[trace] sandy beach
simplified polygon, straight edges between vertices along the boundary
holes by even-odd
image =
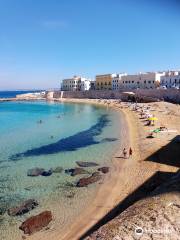
[[[60,225],[58,230],[53,230],[53,227],[45,231],[40,232],[26,238],[34,240],[35,239],[50,239],[54,240],[59,239],[75,240],[79,239],[92,227],[109,212],[134,191],[158,171],[176,172],[178,168],[178,165],[161,162],[153,161],[153,154],[166,145],[176,136],[180,133],[180,127],[178,123],[180,119],[180,106],[174,104],[163,102],[154,103],[138,104],[140,106],[146,107],[148,106],[150,110],[158,119],[157,123],[153,126],[145,126],[144,121],[141,117],[138,111],[133,111],[131,108],[131,104],[127,103],[120,103],[114,100],[65,99],[63,99],[63,102],[70,102],[87,103],[104,105],[108,107],[112,107],[118,111],[120,111],[123,116],[123,126],[122,137],[123,141],[119,147],[119,151],[113,155],[112,164],[110,173],[105,178],[102,185],[98,189],[96,196],[88,208],[83,210],[81,215],[69,226],[62,231]],[[162,125],[166,125],[165,127],[174,131],[159,133],[155,138],[151,139],[147,138],[147,137],[151,130]],[[123,147],[128,147],[131,146],[133,150],[133,158],[123,160],[122,156],[122,151]]]

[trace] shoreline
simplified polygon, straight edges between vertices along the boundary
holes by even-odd
[[[121,189],[121,192],[119,192],[120,186],[122,187],[123,178],[127,178],[126,175],[127,174],[125,170],[130,168],[133,161],[138,161],[137,154],[131,159],[117,158],[122,155],[122,151],[123,147],[127,147],[131,146],[134,150],[138,146],[134,143],[133,139],[135,139],[135,130],[130,120],[130,118],[126,110],[127,109],[120,109],[113,104],[106,104],[109,100],[87,99],[62,99],[60,100],[55,100],[55,102],[70,103],[80,103],[93,104],[111,108],[119,112],[122,123],[121,136],[123,140],[120,144],[119,148],[120,150],[114,153],[111,160],[110,172],[105,176],[102,185],[98,186],[95,198],[91,204],[91,206],[89,206],[81,212],[80,216],[75,218],[74,222],[71,226],[67,226],[62,229],[64,230],[51,230],[51,232],[44,232],[41,234],[36,234],[29,237],[30,240],[34,240],[36,239],[41,240],[45,240],[50,238],[53,240],[61,239],[62,240],[75,240],[80,239],[82,235],[86,233],[95,224],[118,204],[125,197],[129,194],[127,186]],[[124,145],[124,139],[127,142]]]
[[[122,199],[128,194],[123,195],[122,193],[119,193],[119,188],[122,184],[123,178],[127,176],[125,176],[123,170],[131,166],[131,161],[137,161],[137,156],[130,160],[121,158],[117,160],[117,156],[121,156],[123,147],[131,146],[134,150],[136,143],[132,140],[134,140],[134,135],[135,133],[131,122],[127,112],[125,109],[120,109],[113,105],[106,106],[107,104],[98,100],[84,100],[80,99],[80,101],[72,99],[69,99],[62,102],[73,102],[94,104],[112,108],[120,113],[123,129],[121,133],[121,139],[123,139],[119,147],[120,150],[115,153],[111,160],[112,164],[110,173],[105,178],[102,186],[98,190],[96,198],[90,207],[83,212],[78,220],[71,228],[68,232],[63,232],[61,236],[61,240],[75,240],[79,239],[92,227],[100,220],[111,210],[116,207],[120,200],[120,198]],[[57,240],[59,236],[58,236],[52,240]],[[101,100],[107,102],[109,100]],[[123,143],[125,139],[126,143]],[[127,187],[125,187],[127,192]]]
[[[74,223],[65,227],[62,229],[54,229],[50,227],[49,230],[44,230],[27,237],[30,240],[55,240],[59,239],[64,240],[70,240],[85,239],[81,237],[90,229],[95,225],[108,213],[151,177],[158,171],[170,172],[176,172],[178,168],[175,166],[171,166],[157,162],[147,161],[148,157],[153,154],[162,147],[162,143],[166,145],[175,135],[174,133],[166,135],[160,136],[160,139],[156,138],[153,141],[146,138],[147,132],[153,129],[155,127],[150,127],[147,129],[140,118],[139,113],[131,110],[128,106],[129,103],[119,102],[118,100],[92,99],[55,99],[54,102],[81,103],[100,105],[108,108],[112,108],[120,113],[122,117],[123,129],[122,133],[123,139],[119,147],[121,150],[115,153],[111,160],[112,164],[110,171],[105,177],[103,181],[103,184],[97,187],[97,193],[96,197],[88,207],[82,211],[79,217],[74,217]],[[149,106],[155,109],[153,113],[161,120],[160,124],[164,122],[168,124],[168,128],[177,128],[177,132],[180,133],[180,126],[178,126],[178,121],[180,114],[178,115],[179,108],[180,107],[169,103],[162,102],[158,103],[148,103],[143,105]],[[123,147],[127,147],[131,146],[133,150],[133,158],[129,159],[124,159],[120,158]],[[175,108],[176,115],[172,117],[163,115],[163,107],[165,109],[169,107],[169,113]],[[149,147],[150,141],[152,141],[152,147]],[[123,144],[125,139],[126,145]]]
[[[96,197],[90,206],[82,212],[80,216],[74,222],[71,226],[67,226],[64,230],[52,230],[50,234],[46,233],[40,238],[33,236],[29,238],[32,240],[50,240],[48,239],[55,240],[59,239],[64,240],[73,240],[84,239],[89,230],[93,227],[112,210],[130,196],[135,191],[159,171],[162,172],[176,172],[179,168],[176,166],[149,160],[148,158],[156,152],[162,147],[162,140],[165,145],[169,143],[174,137],[175,134],[161,135],[159,140],[155,138],[151,149],[149,149],[149,140],[147,137],[147,132],[155,128],[150,126],[148,129],[140,119],[138,112],[134,112],[128,108],[128,103],[120,103],[116,100],[82,99],[65,99],[57,100],[55,101],[74,103],[87,103],[110,107],[122,113],[126,128],[123,128],[127,139],[128,137],[128,144],[133,148],[133,158],[125,160],[123,164],[121,158],[117,158],[122,155],[120,152],[116,152],[112,159],[112,165],[110,173],[106,177],[103,183],[98,190]],[[146,103],[145,105],[157,109],[153,113],[157,114],[158,118],[162,118],[168,123],[168,127],[172,127],[172,118],[169,122],[169,116],[164,117],[160,110],[164,108],[174,109],[178,112],[178,106],[168,103],[161,102],[159,103]],[[179,114],[173,122],[173,127],[176,127],[180,133],[180,127],[178,124]]]
[[[64,226],[62,230],[61,227],[54,229],[50,227],[49,231],[41,231],[26,237],[30,240],[47,240],[50,238],[53,240],[78,239],[90,228],[107,213],[115,207],[119,200],[119,196],[118,189],[124,178],[120,178],[121,173],[126,165],[124,159],[120,158],[115,158],[122,155],[122,150],[124,145],[124,141],[120,141],[120,151],[115,151],[112,158],[110,160],[110,172],[106,175],[104,175],[102,184],[98,184],[96,188],[96,194],[92,197],[95,197],[88,207],[80,212],[79,216],[75,216],[73,221],[74,223],[70,225]],[[118,111],[122,124],[122,129],[118,129],[120,133],[120,139],[125,139],[126,143],[125,147],[128,147],[130,144],[130,140],[129,133],[132,132],[128,130],[128,125],[125,113],[116,107],[110,104],[108,105],[103,102],[96,99],[80,99],[67,99],[59,100],[57,99],[53,102],[60,102],[90,104],[97,105],[114,109],[114,111]],[[128,163],[129,159],[126,159]]]

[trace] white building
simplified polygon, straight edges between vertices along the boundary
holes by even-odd
[[[133,75],[130,75],[122,76],[121,79],[119,86],[120,89],[135,89],[139,88],[144,89],[152,89],[156,88],[160,86],[160,77],[164,75],[166,73],[164,72],[149,72],[145,73],[141,73]]]
[[[121,84],[121,80],[122,76],[127,76],[127,73],[121,73],[119,74],[115,74],[117,75],[113,76],[112,81],[112,90],[118,90],[119,89]]]
[[[166,72],[164,76],[161,77],[161,79],[160,83],[161,87],[171,88],[175,88],[180,89],[180,72],[178,71],[170,71]]]
[[[85,78],[78,76],[74,76],[73,78],[67,79],[62,80],[61,89],[63,91],[86,91],[90,89],[91,83],[90,79]]]

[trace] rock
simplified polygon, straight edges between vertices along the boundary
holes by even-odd
[[[47,171],[44,171],[40,174],[43,176],[48,176],[52,175],[52,170],[51,169]]]
[[[52,172],[55,173],[60,173],[64,170],[63,169],[62,167],[57,167],[54,169],[52,169]]]
[[[27,176],[32,176],[32,177],[41,175],[45,170],[42,168],[32,168],[34,169],[29,169],[27,173]]]
[[[80,161],[76,161],[76,164],[81,167],[93,167],[98,166],[100,165],[94,162],[86,162]]]
[[[77,182],[76,186],[79,187],[83,187],[88,186],[88,185],[96,182],[100,180],[101,178],[101,176],[99,172],[94,172],[90,177],[82,178]]]
[[[41,230],[42,228],[47,226],[52,220],[52,215],[51,211],[45,211],[35,216],[33,216],[24,221],[19,228],[21,230],[25,233],[23,234],[29,234],[29,235],[36,232]]]
[[[128,199],[128,202],[123,204],[118,206],[118,210],[111,215],[110,221],[106,220],[105,224],[99,226],[95,226],[97,230],[93,231],[88,237],[82,238],[85,240],[95,240],[124,239],[139,240],[137,239],[156,240],[170,239],[175,240],[179,239],[179,227],[180,193],[180,172],[176,172],[174,176],[165,181],[161,184],[153,191],[145,197],[137,197],[138,201],[132,201]],[[167,178],[166,172],[162,173],[164,177]],[[127,208],[123,209],[125,205]],[[138,189],[137,194],[138,196]]]
[[[119,140],[116,138],[104,138],[101,142],[101,143],[108,142],[113,142]]]
[[[73,169],[74,168],[65,170],[65,173],[72,175],[70,176],[75,176],[81,174],[88,174],[88,172],[82,168],[75,168]]]
[[[99,170],[97,171],[100,171],[105,174],[109,172],[109,167],[102,167],[97,169]]]
[[[74,198],[75,194],[75,192],[71,192],[65,195],[67,198]]]
[[[38,206],[38,202],[37,201],[33,199],[28,199],[30,200],[24,201],[21,205],[14,207],[13,207],[9,209],[8,210],[8,215],[13,216],[21,215],[26,213],[33,209],[37,206]]]

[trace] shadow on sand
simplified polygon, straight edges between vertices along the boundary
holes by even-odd
[[[146,159],[146,161],[150,161],[155,162],[172,166],[179,167],[180,169],[180,135],[178,135],[173,139],[171,140],[169,144],[166,145],[150,156]]]
[[[153,175],[138,188],[133,192],[129,195],[114,208],[91,228],[79,239],[82,240],[88,236],[105,224],[116,217],[133,204],[139,200],[140,200],[149,196],[154,196],[158,194],[158,192],[153,190],[158,188],[161,184],[164,184],[168,182],[172,177],[176,176],[177,173],[157,171],[154,175]],[[179,167],[180,155],[180,144],[176,140],[180,138],[178,136],[175,138],[168,144],[161,149],[156,152],[152,155],[148,157],[145,161],[151,161],[174,166]],[[175,185],[168,188],[164,187],[162,192],[172,192],[176,191],[180,192],[180,181],[178,181]]]

